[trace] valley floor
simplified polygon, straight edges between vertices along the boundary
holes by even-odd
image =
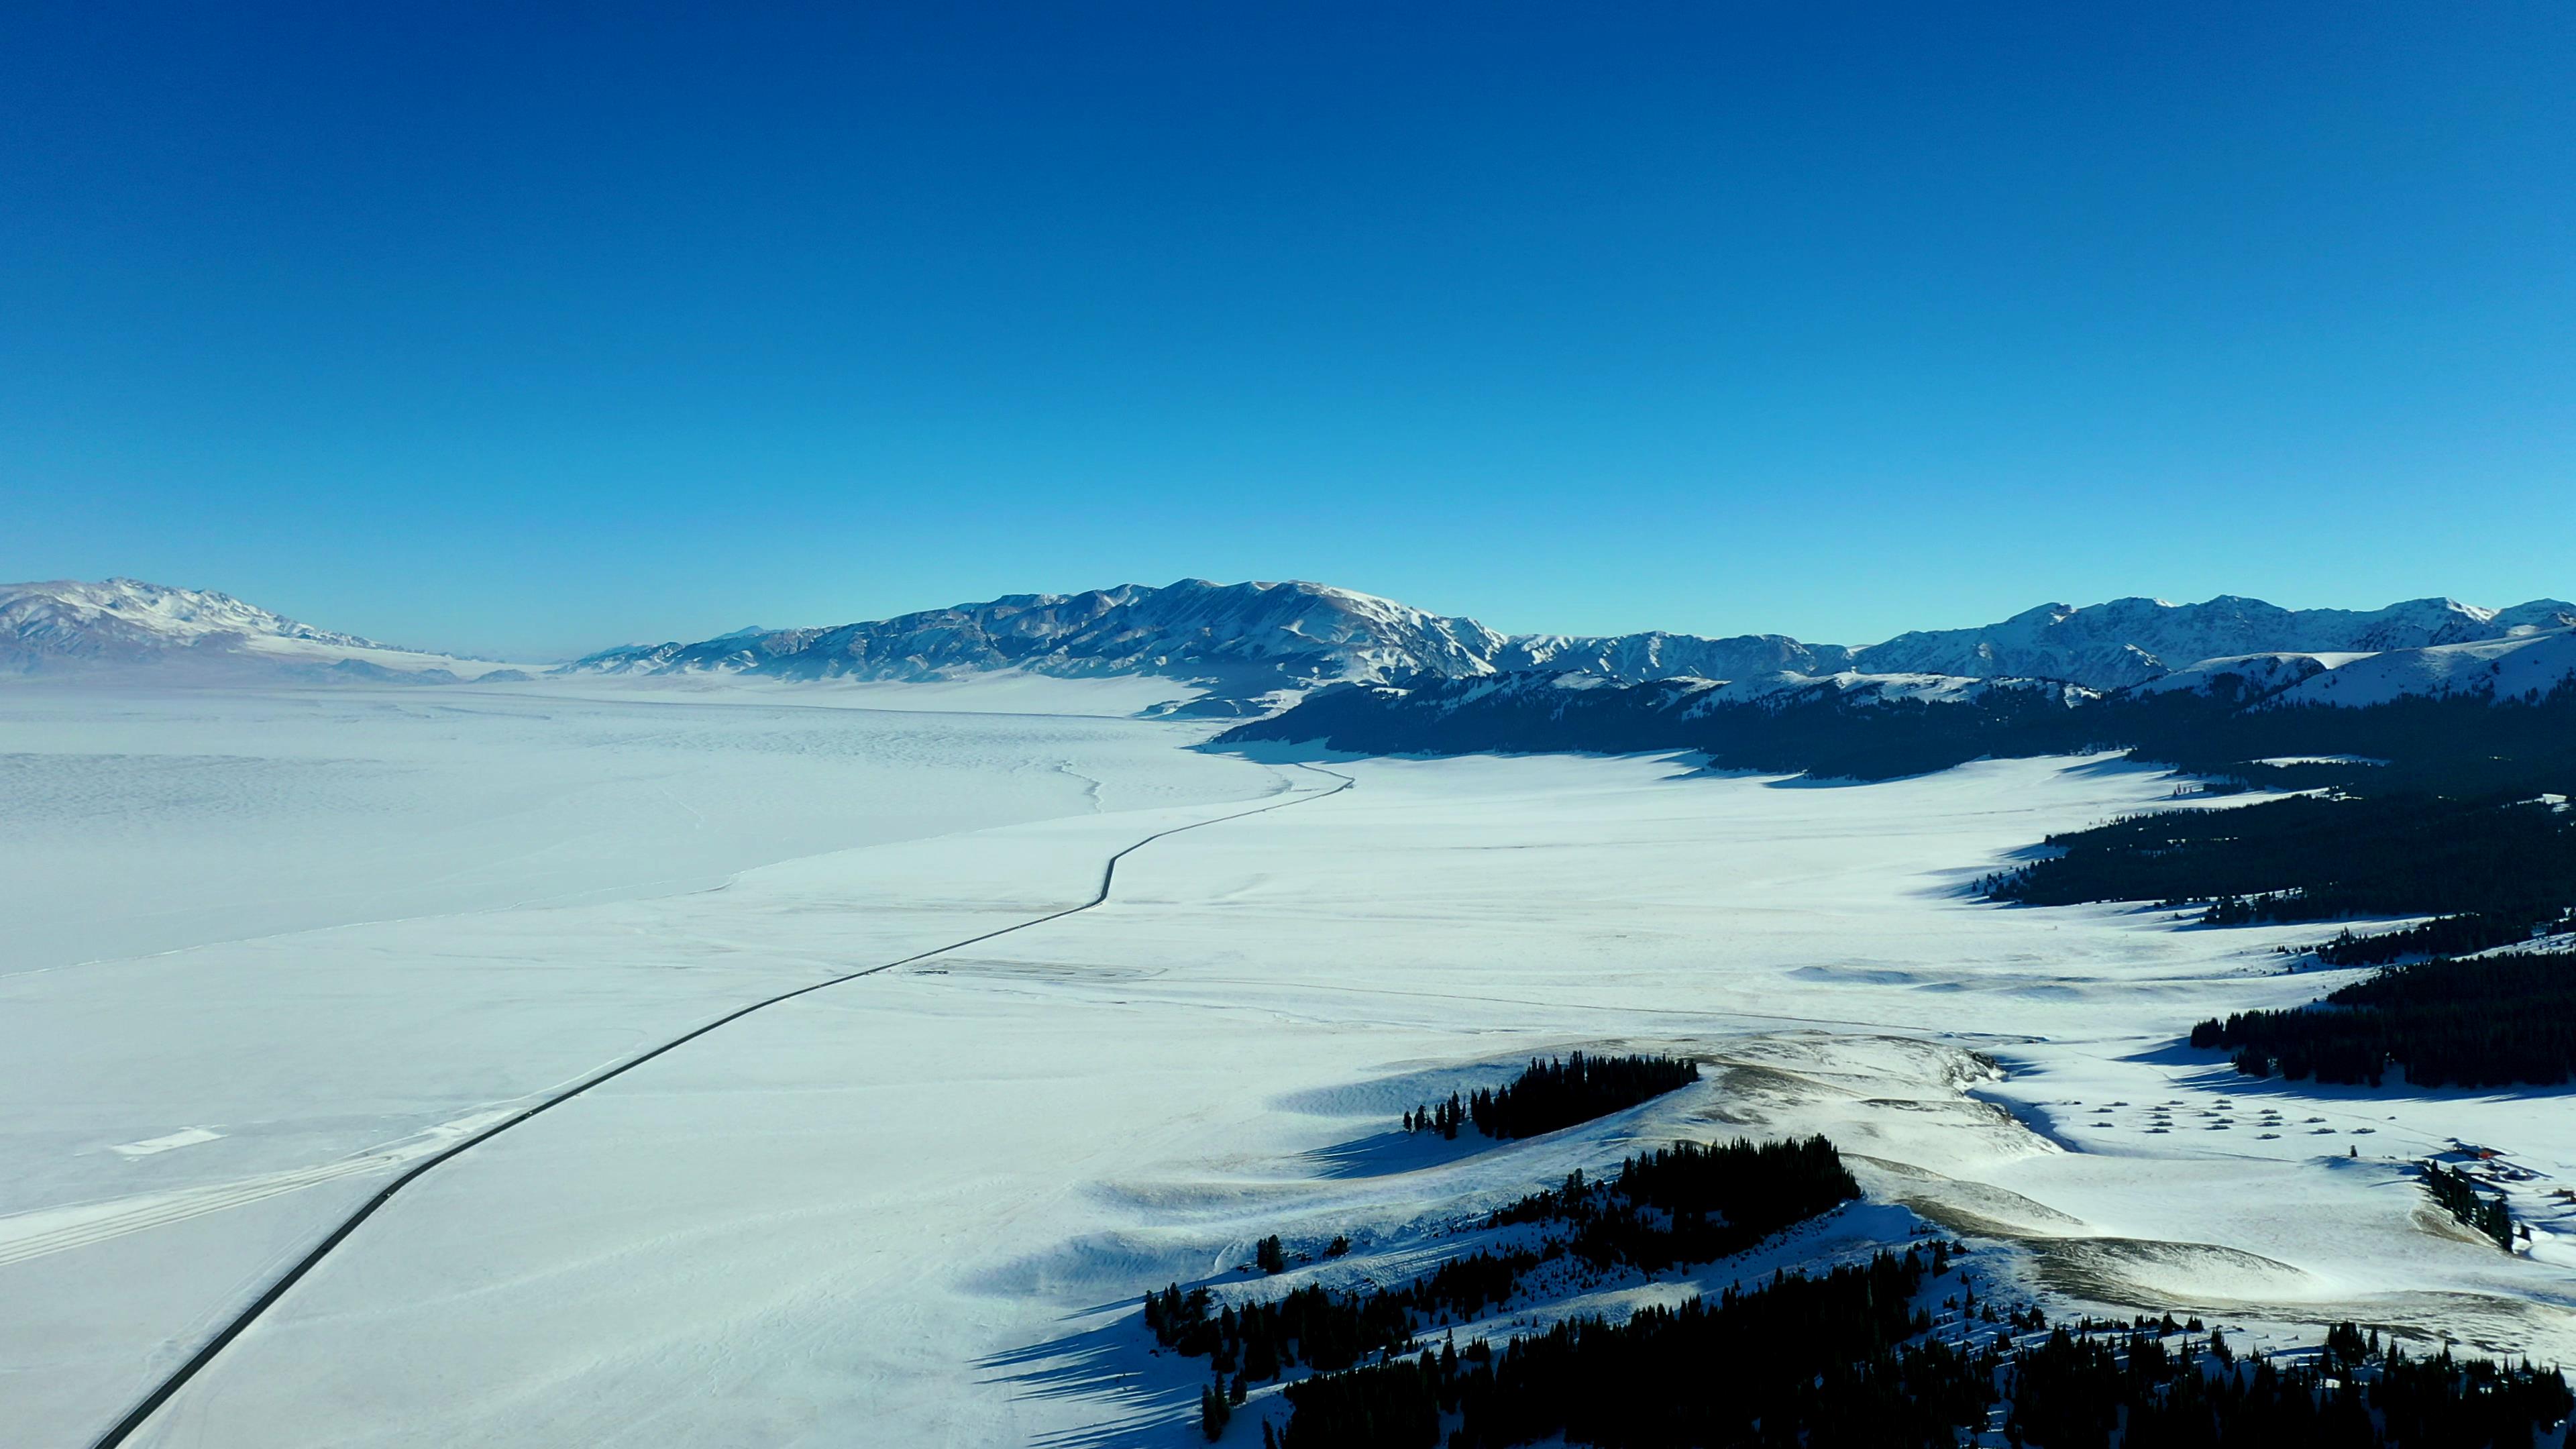
[[[1089,898],[1113,853],[1168,827],[1304,800],[1166,838],[1126,858],[1106,904],[747,1016],[435,1170],[378,1213],[174,1399],[135,1441],[176,1446],[1191,1443],[1200,1365],[1147,1355],[1133,1296],[1247,1262],[1255,1238],[1355,1242],[1338,1274],[1406,1272],[1461,1215],[1676,1133],[1825,1131],[1852,1156],[1872,1201],[1705,1281],[1855,1251],[1929,1224],[1972,1238],[2005,1291],[2069,1306],[2194,1310],[2265,1335],[2350,1316],[2545,1359],[2576,1358],[2576,1243],[2559,1236],[2549,1189],[2576,1184],[2576,1131],[2560,1094],[2390,1094],[2248,1082],[2173,1041],[2204,1015],[2305,1001],[2349,974],[2281,975],[2272,947],[2316,928],[2199,929],[2153,909],[2016,909],[1974,902],[1967,885],[2047,834],[2165,801],[2174,779],[2112,758],[2003,761],[1862,788],[1703,773],[1687,758],[1252,759],[1184,750],[1205,728],[1062,713],[906,713],[687,698],[560,696],[530,688],[123,702],[104,733],[63,696],[0,695],[0,753],[21,810],[0,842],[20,938],[1,984],[0,1397],[22,1443],[85,1444],[402,1164],[559,1085],[755,998],[1063,910]],[[1702,1084],[1597,1124],[1500,1148],[1393,1133],[1400,1111],[1568,1047],[1682,1050],[1713,1063]],[[2536,1249],[2510,1258],[2432,1218],[2405,1165],[2458,1139],[2504,1152]],[[285,906],[227,910],[246,879]],[[1684,1291],[1669,1282],[1600,1289],[1626,1301]],[[454,884],[422,893],[437,843]]]

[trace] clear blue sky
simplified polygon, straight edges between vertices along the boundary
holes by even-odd
[[[121,5],[88,0],[0,17],[0,578],[133,576],[226,590],[319,623],[440,647],[547,653],[760,624],[830,623],[1007,592],[1200,577],[1314,577],[1516,629],[1778,631],[1844,643],[2133,592],[2363,606],[2440,592],[2494,604],[2576,587],[2576,9],[2563,4],[2071,5],[1066,4],[1057,6]]]

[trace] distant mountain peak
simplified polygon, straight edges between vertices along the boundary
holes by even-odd
[[[52,644],[67,653],[106,652],[124,644],[137,647],[193,646],[220,637],[295,639],[355,648],[384,649],[392,647],[363,637],[317,628],[244,602],[220,591],[179,588],[121,576],[95,583],[63,580],[0,586],[0,623],[18,643],[37,646]]]
[[[194,671],[297,670],[320,677],[433,679],[489,673],[479,662],[423,653],[291,619],[219,591],[181,588],[120,576],[97,582],[60,580],[0,585],[0,672],[51,672],[153,663],[181,664]]]
[[[1450,675],[1487,672],[1502,638],[1470,620],[1448,619],[1380,597],[1302,580],[1222,583],[1187,577],[1165,586],[1123,585],[1070,595],[1024,594],[852,624],[602,651],[570,666],[587,671],[752,673],[816,679],[921,680],[1005,667],[1063,676],[1152,673],[1199,685],[1223,700],[1247,701],[1279,689],[1427,671]]]

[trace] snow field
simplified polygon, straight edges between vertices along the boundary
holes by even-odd
[[[2188,929],[2165,911],[2001,908],[1968,900],[1967,885],[2050,832],[2167,802],[2172,777],[2112,759],[1993,762],[1880,786],[1834,787],[1700,772],[1685,758],[1326,761],[1359,783],[1347,793],[1174,836],[1127,857],[1107,905],[760,1012],[440,1167],[375,1217],[174,1400],[138,1441],[170,1445],[1185,1444],[1202,1364],[1146,1356],[1133,1295],[1231,1268],[1272,1231],[1307,1252],[1346,1232],[1359,1251],[1300,1273],[1399,1275],[1449,1247],[1460,1217],[1671,1136],[1828,1132],[1850,1155],[1872,1199],[1701,1282],[1859,1253],[1931,1223],[1981,1240],[1980,1264],[2020,1290],[2289,1326],[2358,1314],[2559,1358],[2569,1345],[2569,1271],[2552,1253],[2510,1259],[2429,1221],[2400,1164],[2455,1135],[2508,1151],[2520,1210],[2576,1176],[2576,1144],[2555,1094],[2445,1094],[2422,1100],[2250,1083],[2170,1044],[2202,1015],[2307,1000],[2347,974],[2279,975],[2271,948],[2317,928]],[[1085,721],[1087,756],[1129,763],[1144,810],[1031,821],[812,856],[744,873],[720,891],[355,925],[0,981],[0,1068],[29,1107],[7,1139],[16,1208],[42,1212],[322,1169],[538,1092],[741,1000],[1086,899],[1108,854],[1153,830],[1316,783],[1290,764],[1183,754],[1167,727]],[[377,1178],[354,1174],[7,1263],[0,1284],[31,1311],[4,1331],[13,1409],[48,1442],[80,1443]],[[1575,1047],[1700,1054],[1709,1080],[1635,1111],[1530,1142],[1436,1144],[1393,1130],[1404,1107],[1503,1076],[1529,1054]],[[1678,1285],[1594,1284],[1579,1305],[1678,1295]],[[200,1131],[225,1135],[135,1157],[112,1149]]]
[[[1245,797],[1269,788],[1269,775],[1175,748],[1216,728],[1088,717],[1132,693],[1070,680],[922,687],[901,711],[879,707],[894,686],[712,692],[671,681],[592,680],[494,688],[245,690],[64,687],[20,680],[0,694],[0,920],[0,973],[117,958],[323,926],[715,888],[742,869],[853,847],[1059,815]]]

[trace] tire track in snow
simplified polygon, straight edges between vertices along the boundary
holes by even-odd
[[[1326,798],[1355,786],[1356,779],[1300,762],[1296,766],[1339,782],[1326,789],[1149,834],[1109,856],[1094,896],[1082,904],[764,998],[735,1010],[557,1091],[413,1165],[357,1208],[96,1441],[92,1449],[116,1449],[127,1442],[150,1418],[370,1217],[407,1186],[448,1161],[560,1105],[688,1043],[754,1013],[806,995],[1082,913],[1107,902],[1118,864],[1129,855],[1169,836]]]
[[[37,1209],[0,1218],[0,1267],[229,1209],[342,1178],[379,1173],[432,1154],[509,1115],[507,1108],[471,1114],[387,1145],[371,1148],[335,1161],[210,1184],[56,1208]]]

